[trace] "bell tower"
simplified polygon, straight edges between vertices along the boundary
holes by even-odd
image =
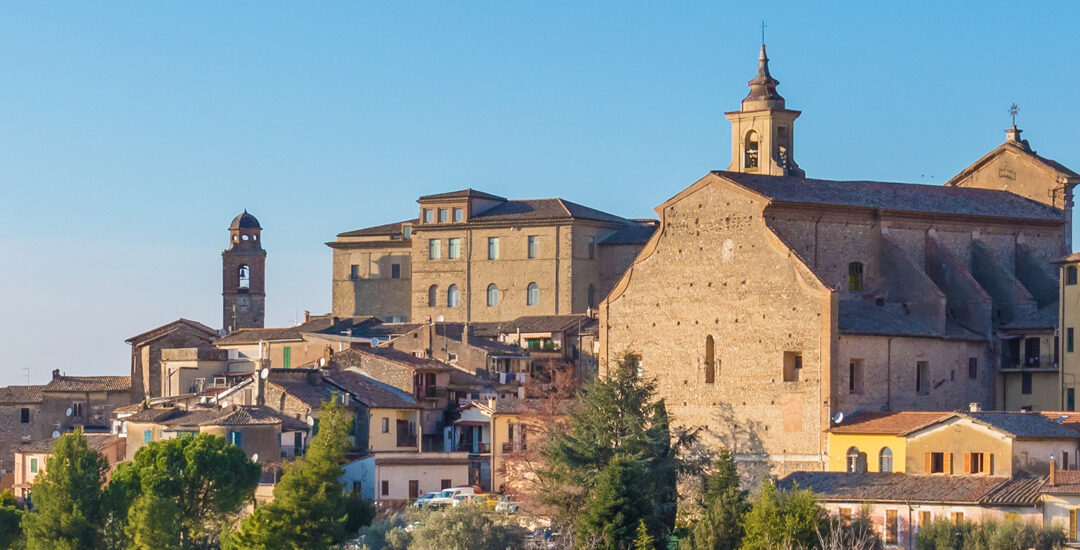
[[[265,308],[265,268],[266,252],[261,245],[261,227],[257,219],[246,211],[234,218],[229,227],[230,246],[222,252],[223,278],[223,328],[229,334],[241,328],[264,328]]]
[[[805,173],[796,164],[793,157],[794,135],[793,129],[794,121],[802,112],[785,109],[785,99],[775,90],[780,81],[773,78],[769,72],[765,45],[762,43],[758,60],[758,73],[749,83],[750,92],[742,101],[740,110],[724,113],[732,125],[732,160],[727,170],[732,171],[767,175],[804,177]]]

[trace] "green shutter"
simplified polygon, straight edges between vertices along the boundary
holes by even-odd
[[[291,347],[287,346],[283,348],[283,364],[284,368],[291,368]]]

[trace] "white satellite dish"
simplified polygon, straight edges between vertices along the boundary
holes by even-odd
[[[439,315],[436,319],[436,322],[444,322],[444,317],[443,315]]]
[[[319,359],[319,366],[321,367],[325,367],[327,363],[327,361],[325,357],[323,357]]]
[[[376,337],[372,337],[370,340],[370,345],[373,347],[377,347],[381,341],[380,339]]]
[[[306,418],[306,421],[309,426],[314,426],[315,420],[312,416],[308,415]]]
[[[837,414],[833,416],[833,420],[835,424],[841,424],[844,418],[845,417],[843,412],[838,412]]]
[[[66,411],[66,415],[67,417],[71,417],[72,415],[72,408],[67,408]]]
[[[254,453],[251,458],[252,461],[254,462],[258,462],[259,457],[258,453]]]
[[[54,431],[52,434],[52,438],[59,438],[61,434],[59,431]]]
[[[264,380],[268,378],[270,372],[269,369],[263,369],[260,374],[261,379],[265,379]]]

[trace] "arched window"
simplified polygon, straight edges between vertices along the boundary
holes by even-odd
[[[494,283],[490,283],[487,288],[487,306],[491,307],[498,306],[500,299],[500,295],[498,287]]]
[[[893,471],[893,455],[891,449],[884,447],[879,454],[879,472],[884,472],[889,473]]]
[[[588,291],[587,298],[588,307],[595,308],[597,304],[596,299],[596,289],[595,285],[590,284],[588,287]]]
[[[862,456],[857,447],[850,447],[846,454],[846,471],[850,473],[860,472],[860,457]]]
[[[863,280],[864,265],[860,262],[850,262],[848,272],[848,285],[849,291],[855,292],[858,291],[862,291],[864,287]]]
[[[460,299],[459,292],[457,285],[451,285],[448,287],[447,294],[447,307],[459,307],[460,303]]]
[[[438,289],[437,285],[431,285],[428,290],[428,307],[435,307],[437,304],[437,299]]]
[[[527,287],[527,305],[530,306],[538,305],[540,298],[540,293],[539,286],[534,282],[530,282]]]
[[[1066,285],[1076,285],[1078,277],[1078,270],[1077,266],[1066,266]]]
[[[248,265],[243,264],[238,267],[238,287],[242,289],[250,288],[250,269]]]
[[[715,383],[715,368],[716,364],[715,357],[715,350],[714,339],[712,335],[707,335],[705,343],[705,383],[710,384]]]
[[[752,130],[746,134],[744,145],[744,168],[749,169],[756,169],[759,165],[759,141],[758,134]]]

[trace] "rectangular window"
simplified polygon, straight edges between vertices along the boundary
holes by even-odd
[[[595,259],[596,245],[596,238],[593,236],[589,236],[587,244],[587,251],[588,259]]]
[[[448,361],[454,363],[452,362],[457,362],[458,358],[457,354],[452,352],[448,352]]]
[[[20,423],[26,424],[30,422],[30,409],[25,407],[21,408],[20,415]]]
[[[381,495],[384,496],[388,496],[389,494],[389,481],[387,480],[382,480],[381,483]]]
[[[1063,451],[1062,454],[1062,466],[1061,466],[1063,470],[1068,470],[1069,468],[1069,454],[1067,451]]]
[[[886,510],[885,527],[885,544],[898,544],[898,515],[897,510]]]
[[[920,395],[928,395],[929,393],[931,381],[930,382],[929,366],[927,361],[918,361],[916,367],[916,392]]]
[[[73,403],[72,408],[72,416],[81,418],[83,415],[83,403]]]
[[[1066,353],[1072,353],[1074,349],[1074,330],[1072,327],[1068,327],[1066,334]]]
[[[401,279],[401,264],[397,263],[393,263],[395,264],[391,264],[391,279]]]
[[[432,260],[440,259],[441,255],[441,242],[437,239],[429,239],[429,259]]]
[[[152,430],[151,429],[148,429],[144,430],[144,444],[148,444],[152,442],[153,434]]]
[[[1067,539],[1071,542],[1078,541],[1077,532],[1078,520],[1077,522],[1078,509],[1069,509],[1069,519],[1068,532],[1066,535]]]
[[[971,452],[965,454],[965,467],[964,465],[965,474],[972,474],[974,475],[988,473],[988,462],[986,453]]]
[[[1030,395],[1032,392],[1032,374],[1029,372],[1025,372],[1020,376],[1022,376],[1021,383],[1021,393],[1024,395]]]
[[[946,473],[946,453],[942,452],[930,452],[932,453],[927,453],[926,466],[927,473],[936,474]]]
[[[786,382],[795,382],[799,381],[802,367],[802,360],[801,353],[790,351],[784,352],[783,373],[783,380]]]
[[[1065,270],[1066,270],[1066,285],[1076,285],[1078,277],[1076,272],[1078,271],[1076,266],[1067,266]]]
[[[359,279],[360,277],[359,265],[353,263],[350,267],[350,279],[355,280]]]
[[[978,361],[976,357],[972,357],[968,359],[968,379],[977,379],[978,375]]]
[[[239,447],[242,443],[242,433],[237,431],[229,431],[229,442],[234,445]]]
[[[845,524],[849,522],[852,518],[852,508],[839,508],[837,516],[843,520]]]
[[[381,421],[381,433],[389,433],[390,429],[390,425],[389,418],[382,418]]]
[[[283,349],[283,367],[287,369],[291,367],[291,347],[286,345]]]
[[[925,525],[929,525],[932,521],[932,512],[928,510],[923,510],[918,513],[919,528]]]
[[[463,222],[463,208],[453,208],[453,222]]]
[[[423,209],[423,223],[434,223],[434,212],[430,209]]]
[[[863,366],[861,359],[851,359],[849,363],[849,373],[848,388],[850,394],[858,394],[862,392]]]
[[[452,485],[452,480],[450,479],[441,479],[440,484],[440,490],[450,489],[449,488],[453,486]]]
[[[959,524],[963,523],[964,519],[964,513],[962,512],[953,512],[952,515],[952,520],[954,524]]]
[[[411,237],[412,228],[411,225],[404,225],[403,228],[403,233],[404,239],[410,239]]]
[[[448,210],[444,208],[440,208],[438,211],[438,223],[447,223],[449,220],[449,214]]]
[[[499,258],[499,237],[488,237],[488,260],[494,260]]]
[[[1066,411],[1075,411],[1075,388],[1066,388]]]
[[[448,241],[448,255],[449,259],[459,259],[461,254],[461,238],[450,238]]]
[[[38,459],[36,458],[30,458],[30,473],[37,473],[38,471]]]
[[[539,237],[534,235],[530,235],[527,239],[527,255],[529,259],[534,259],[538,257],[538,241]]]

